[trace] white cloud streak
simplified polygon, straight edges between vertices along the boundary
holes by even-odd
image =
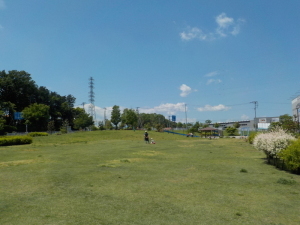
[[[217,75],[218,74],[220,73],[218,71],[214,71],[209,73],[208,73],[203,76],[208,77],[212,77]]]
[[[213,83],[218,84],[216,83],[220,83],[223,81],[219,79],[209,79],[206,84],[209,85]]]
[[[192,89],[188,86],[184,84],[182,84],[179,89],[181,90],[180,96],[183,97],[187,97],[187,95],[189,95],[192,91]]]
[[[215,17],[215,22],[217,23],[217,27],[214,32],[204,33],[200,28],[196,27],[192,27],[188,26],[185,31],[181,32],[180,36],[183,41],[189,41],[194,39],[198,39],[204,41],[209,41],[222,37],[227,37],[228,35],[232,35],[234,36],[240,33],[240,26],[245,22],[244,20],[239,18],[240,19],[234,20],[236,19],[227,16],[226,13],[221,13],[221,14]]]
[[[214,106],[209,105],[205,105],[204,107],[197,108],[197,110],[201,112],[210,111],[226,111],[230,109],[231,107],[226,106],[221,104]]]

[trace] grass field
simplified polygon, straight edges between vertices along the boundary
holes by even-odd
[[[149,132],[157,144],[153,145],[143,143],[143,131],[94,131],[44,137],[35,137],[32,145],[0,147],[0,225],[57,225],[122,224],[126,225],[139,224],[159,225],[163,224],[186,225],[197,224],[248,224],[287,225],[300,224],[300,177],[277,169],[265,163],[263,153],[257,151],[250,145],[242,140],[226,139],[210,140],[163,133]]]

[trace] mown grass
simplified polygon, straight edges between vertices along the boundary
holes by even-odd
[[[264,155],[242,140],[230,139],[210,140],[163,133],[150,132],[157,145],[144,144],[142,131],[95,131],[35,138],[32,145],[20,146],[0,147],[0,225],[23,224],[85,224],[213,224],[300,224],[300,180],[298,176],[279,170],[266,164],[263,159]]]

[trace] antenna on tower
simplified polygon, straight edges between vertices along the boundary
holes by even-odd
[[[94,97],[95,99],[94,88],[94,81],[93,77],[90,77],[89,80],[89,89],[90,87],[89,98],[90,103],[89,110],[90,117],[91,115],[95,123],[96,121],[96,116],[94,102],[95,102]]]

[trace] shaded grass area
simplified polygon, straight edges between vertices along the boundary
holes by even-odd
[[[143,131],[96,131],[44,137],[35,137],[33,144],[24,146],[0,147],[0,224],[179,224],[299,224],[300,196],[300,180],[298,176],[279,170],[264,163],[263,154],[241,140],[229,139],[210,140],[197,138],[187,138],[183,136],[163,133],[150,132],[150,137],[154,138],[157,144],[153,145],[143,143]],[[278,182],[280,179],[287,182]],[[243,168],[247,173],[241,172]]]

